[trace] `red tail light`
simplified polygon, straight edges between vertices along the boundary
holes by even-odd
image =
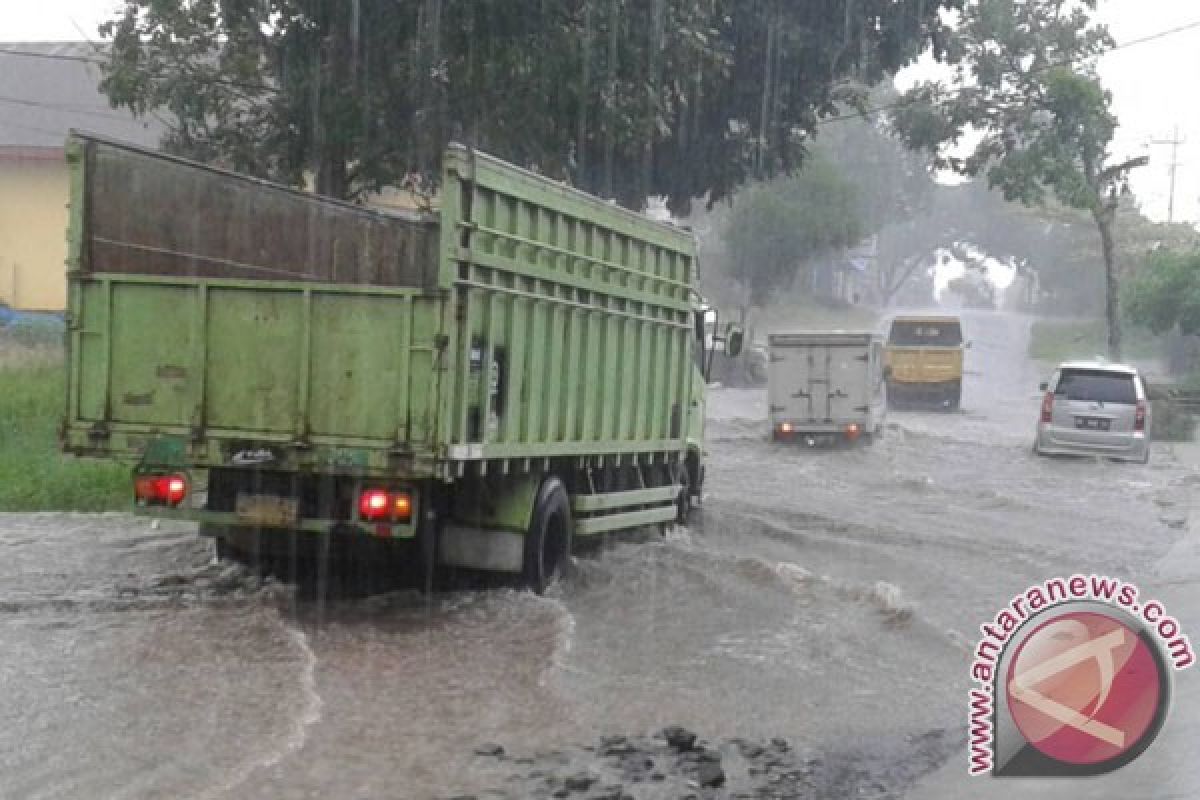
[[[1041,422],[1048,423],[1052,421],[1052,417],[1054,401],[1054,393],[1048,390],[1044,396],[1041,409]]]
[[[158,505],[177,506],[181,504],[188,494],[188,483],[185,475],[179,474],[170,475],[145,475],[135,477],[135,498],[144,505]]]
[[[389,515],[388,495],[386,491],[380,490],[368,490],[361,493],[359,501],[359,513],[364,519],[373,520],[381,519]]]
[[[359,499],[359,515],[363,520],[375,522],[407,522],[411,520],[412,512],[412,499],[409,493],[400,491],[391,492],[381,489],[369,489],[361,492]]]
[[[1146,404],[1145,400],[1139,400],[1137,403],[1135,413],[1134,427],[1135,431],[1145,431],[1146,409]]]

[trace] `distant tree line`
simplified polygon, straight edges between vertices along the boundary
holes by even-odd
[[[874,286],[884,306],[912,281],[926,278],[938,252],[971,247],[1012,266],[1031,290],[1027,301],[1061,313],[1102,313],[1106,321],[1110,356],[1121,357],[1122,281],[1137,272],[1147,251],[1188,238],[1189,227],[1156,225],[1141,215],[1129,188],[1129,172],[1147,163],[1144,156],[1128,158],[1112,148],[1117,122],[1095,66],[1100,56],[1117,45],[1093,16],[1097,0],[966,0],[940,36],[936,55],[951,67],[948,80],[923,82],[901,95],[872,97],[868,121],[822,125],[809,175],[778,178],[737,198],[726,225],[726,270],[752,305],[771,297],[832,252],[849,246],[856,235],[874,237]],[[930,168],[967,178],[961,187],[934,183]],[[1141,314],[1149,288],[1141,284],[1127,295]],[[1150,265],[1165,271],[1164,256]]]

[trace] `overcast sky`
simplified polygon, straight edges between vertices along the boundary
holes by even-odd
[[[1130,46],[1108,54],[1102,64],[1102,77],[1114,96],[1114,109],[1122,125],[1113,149],[1116,156],[1151,155],[1151,165],[1135,172],[1134,187],[1147,213],[1157,219],[1166,219],[1171,149],[1169,145],[1153,145],[1150,141],[1172,139],[1175,125],[1185,143],[1179,147],[1175,199],[1175,218],[1200,222],[1200,104],[1194,102],[1192,84],[1200,75],[1200,26],[1147,43]],[[35,3],[0,0],[0,41],[40,41],[96,39],[96,27],[122,5],[118,0],[41,0]],[[1101,0],[1101,20],[1108,24],[1118,43],[1127,42],[1200,20],[1200,4],[1189,0]]]

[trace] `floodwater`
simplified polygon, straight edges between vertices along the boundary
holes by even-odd
[[[115,515],[5,515],[0,524],[0,796],[19,798],[432,798],[474,793],[520,797],[501,766],[473,752],[486,741],[530,757],[614,734],[646,734],[668,724],[686,725],[708,737],[781,737],[841,763],[888,796],[969,797],[962,747],[969,659],[979,625],[1026,586],[1056,575],[1096,572],[1170,590],[1185,630],[1200,631],[1195,569],[1169,578],[1161,564],[1188,537],[1191,491],[1199,472],[1168,445],[1157,445],[1149,467],[1082,460],[1037,459],[1030,452],[1041,375],[1024,359],[1028,319],[982,312],[968,318],[969,372],[960,414],[892,413],[883,440],[855,450],[819,451],[772,445],[765,437],[765,391],[717,390],[710,399],[710,461],[705,505],[692,526],[612,540],[578,558],[573,577],[543,598],[505,588],[451,591],[429,598],[404,590],[369,596],[314,596],[213,561],[211,547],[189,527]],[[1169,753],[1170,724],[1155,747]],[[1104,797],[1104,784],[1092,784],[1088,796]],[[844,782],[824,796],[843,796]]]

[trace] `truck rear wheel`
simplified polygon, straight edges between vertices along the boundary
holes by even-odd
[[[525,538],[522,578],[523,583],[537,594],[542,594],[564,574],[570,557],[571,534],[570,505],[566,490],[562,482],[556,477],[551,476],[544,480],[537,495],[530,527]]]

